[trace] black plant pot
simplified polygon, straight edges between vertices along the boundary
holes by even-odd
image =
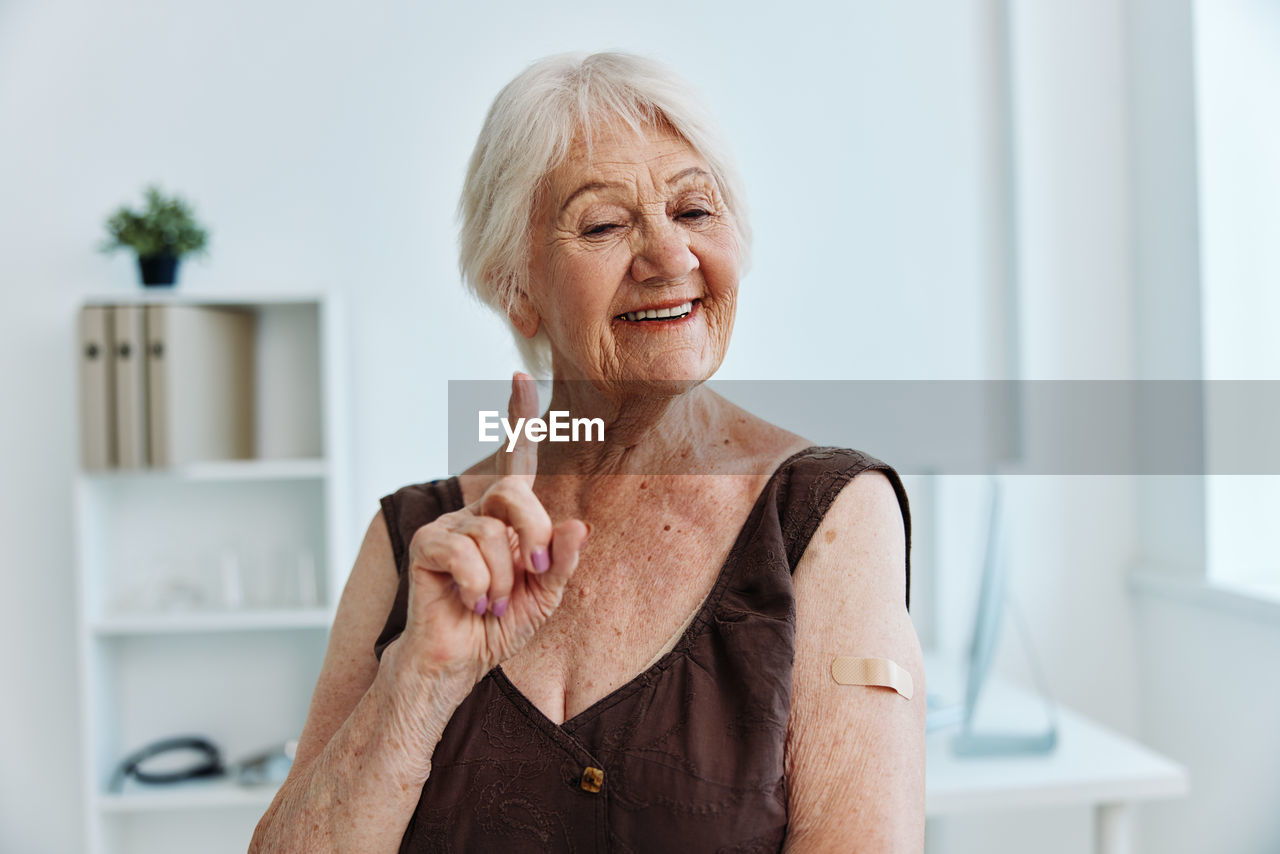
[[[138,261],[143,285],[148,287],[171,286],[175,283],[179,258],[171,254],[161,254],[144,257],[139,256]]]

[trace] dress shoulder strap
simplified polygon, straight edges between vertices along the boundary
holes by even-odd
[[[845,448],[815,446],[804,450],[785,461],[778,471],[774,487],[776,507],[791,570],[797,566],[817,528],[840,492],[854,476],[869,470],[881,471],[887,476],[897,496],[903,519],[906,542],[906,603],[909,609],[910,595],[910,568],[911,522],[908,498],[900,477],[890,465],[859,451]]]
[[[459,482],[456,476],[446,479],[405,486],[381,499],[381,507],[388,529],[398,574],[403,575],[407,567],[407,548],[416,530],[446,513],[453,512],[463,507],[464,503]]]
[[[387,526],[399,579],[396,596],[387,619],[374,647],[375,656],[380,660],[385,648],[400,636],[406,624],[409,592],[409,578],[407,574],[408,546],[418,528],[433,521],[441,515],[461,508],[464,504],[458,478],[452,478],[405,486],[381,499],[381,507]]]

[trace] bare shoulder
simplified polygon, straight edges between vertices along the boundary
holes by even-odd
[[[825,586],[837,586],[856,595],[864,603],[871,601],[903,607],[906,600],[906,546],[904,518],[897,491],[887,475],[880,470],[870,469],[857,474],[845,485],[822,520],[796,570],[797,584],[803,579]]]
[[[723,449],[737,460],[752,460],[760,472],[765,473],[772,470],[773,465],[789,456],[814,444],[809,440],[770,422],[717,395],[722,409],[722,425],[718,439]]]

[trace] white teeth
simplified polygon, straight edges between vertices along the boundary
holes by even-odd
[[[688,314],[692,311],[693,303],[689,301],[679,306],[661,309],[652,309],[629,312],[621,316],[624,320],[633,321],[669,318],[678,318]]]

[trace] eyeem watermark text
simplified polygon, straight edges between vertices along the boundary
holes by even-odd
[[[602,418],[570,418],[567,410],[553,410],[548,413],[550,419],[534,418],[518,418],[514,424],[494,410],[483,410],[478,412],[478,440],[482,443],[500,442],[503,437],[496,432],[500,426],[507,439],[506,452],[510,453],[522,431],[528,441],[539,443],[545,440],[555,442],[604,441],[604,423]]]

